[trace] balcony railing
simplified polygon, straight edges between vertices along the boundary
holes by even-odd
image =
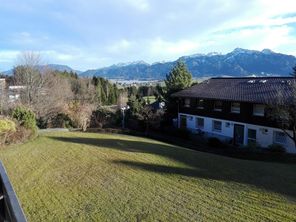
[[[27,221],[22,209],[19,203],[16,195],[10,182],[5,169],[0,160],[0,221],[15,222],[25,222]]]

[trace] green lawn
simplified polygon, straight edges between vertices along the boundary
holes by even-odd
[[[16,145],[0,150],[0,157],[4,164],[26,215],[29,221],[296,221],[296,165],[250,161],[229,158],[190,150],[147,139],[129,136],[87,133],[59,133],[45,134],[33,141],[23,145]]]
[[[156,97],[154,96],[147,96],[142,98],[147,102],[149,101],[150,104],[154,103],[156,101]]]

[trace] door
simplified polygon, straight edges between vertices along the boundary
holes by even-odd
[[[234,145],[243,145],[244,143],[244,126],[242,125],[234,124],[234,134],[233,138],[234,136],[233,142],[234,140]]]
[[[180,128],[182,129],[186,129],[187,127],[187,117],[185,115],[181,115],[180,118]]]

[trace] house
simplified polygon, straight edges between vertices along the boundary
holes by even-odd
[[[26,86],[20,86],[16,85],[18,86],[9,86],[8,89],[8,100],[10,103],[14,103],[18,101],[20,98],[21,94],[26,88]]]
[[[165,106],[165,102],[156,101],[148,105],[151,109],[155,111],[159,110],[163,110]]]
[[[263,147],[267,147],[272,144],[281,144],[290,153],[295,153],[296,150],[293,142],[282,130],[278,128],[276,123],[269,118],[266,113],[266,107],[277,99],[279,92],[283,92],[284,99],[288,101],[292,94],[292,84],[296,83],[295,79],[291,77],[267,77],[261,78],[252,77],[248,78],[213,78],[176,93],[171,96],[178,98],[178,127],[188,129],[193,132],[198,133],[202,132],[209,137],[215,137],[242,147],[251,143],[256,143]],[[287,131],[292,134],[292,131]]]

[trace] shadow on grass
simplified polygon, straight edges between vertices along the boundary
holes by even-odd
[[[97,148],[104,149],[116,149],[120,151],[145,153],[152,154],[168,158],[186,165],[189,167],[184,167],[161,165],[134,161],[120,160],[112,163],[119,164],[137,169],[144,170],[156,173],[169,174],[173,175],[173,174],[190,177],[211,179],[225,181],[229,181],[252,185],[261,188],[274,192],[289,196],[295,200],[296,196],[296,166],[293,164],[281,164],[252,161],[248,161],[224,157],[195,151],[186,149],[182,149],[168,144],[157,144],[147,141],[133,140],[133,141],[121,139],[108,139],[76,137],[49,137],[55,140],[72,143],[96,146]]]

